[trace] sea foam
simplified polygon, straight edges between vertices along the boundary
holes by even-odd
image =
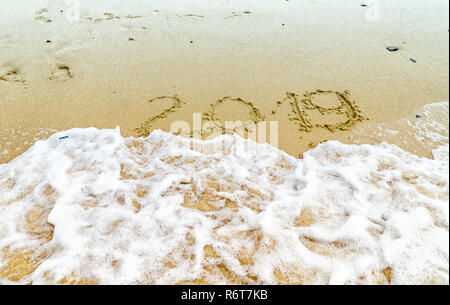
[[[125,284],[225,283],[252,284],[448,284],[449,248],[449,171],[448,144],[435,151],[435,159],[421,158],[386,143],[375,145],[350,145],[329,141],[304,154],[304,159],[296,159],[271,146],[225,135],[209,141],[191,140],[156,130],[146,138],[123,138],[118,130],[101,130],[90,128],[70,130],[55,134],[45,141],[38,141],[28,151],[9,163],[0,166],[0,283]]]

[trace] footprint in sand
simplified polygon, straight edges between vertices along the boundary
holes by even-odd
[[[104,13],[103,16],[105,17],[101,18],[98,18],[93,21],[98,22],[107,20],[120,19],[122,18],[119,16],[117,16],[111,13]]]
[[[72,72],[71,71],[69,66],[64,64],[58,64],[54,71],[52,73],[49,77],[50,80],[63,81],[65,81],[74,78],[74,76]]]
[[[204,18],[204,16],[202,15],[190,13],[191,14],[179,15],[177,16],[180,17],[193,17],[200,18]]]
[[[35,18],[35,20],[40,22],[41,23],[51,23],[52,21],[52,20],[47,18],[43,16],[39,16]]]
[[[250,11],[245,11],[241,12],[233,12],[231,16],[225,17],[225,19],[235,18],[236,17],[245,16],[253,13]]]
[[[44,13],[48,13],[48,9],[44,8],[44,9],[39,10],[35,12],[36,15],[40,15],[34,18],[35,20],[40,22],[41,23],[51,23],[52,21],[52,20],[47,18],[44,16],[43,15]]]
[[[22,77],[20,70],[16,67],[9,64],[4,65],[0,66],[0,82],[13,83],[19,83],[25,88],[27,88],[27,84],[26,80]]]
[[[35,14],[40,15],[44,13],[48,13],[48,9],[46,8],[42,8],[44,9],[41,9],[35,12]]]
[[[130,19],[138,19],[143,18],[143,16],[135,15],[133,15],[119,16],[112,13],[104,13],[102,17],[98,18],[94,18],[90,16],[86,16],[86,15],[83,17],[84,19],[96,22],[99,22],[111,20]]]

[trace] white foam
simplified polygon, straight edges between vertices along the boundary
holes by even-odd
[[[449,120],[448,122],[449,110],[449,101],[444,101],[425,105],[423,108],[423,112],[421,115],[420,119],[412,121],[408,119],[408,124],[415,130],[414,135],[418,141],[424,143],[428,142],[437,143],[448,142]]]
[[[28,276],[18,279],[19,283],[55,283],[70,275],[104,284],[133,283],[171,284],[186,280],[202,279],[210,283],[230,283],[234,279],[250,283],[282,283],[287,280],[295,283],[370,284],[384,282],[389,278],[395,284],[448,283],[449,215],[448,147],[437,150],[435,160],[420,158],[389,144],[355,146],[329,141],[304,154],[304,159],[298,160],[268,145],[257,144],[238,138],[223,136],[207,142],[197,140],[193,142],[156,130],[146,139],[123,138],[118,130],[89,129],[74,129],[53,135],[47,140],[38,142],[24,154],[7,164],[0,165],[0,249],[23,251],[30,249],[45,255],[34,254],[33,258],[39,262]],[[54,227],[51,242],[43,244],[39,229],[30,227],[28,213],[36,209],[46,211],[40,224],[51,223]],[[0,272],[9,263],[5,255],[0,262]],[[244,263],[240,257],[244,249],[251,259]],[[218,254],[212,256],[205,252],[207,244]],[[382,270],[391,270],[392,276],[384,276]],[[49,185],[56,193],[46,193]],[[9,283],[4,277],[0,282]]]
[[[415,111],[413,115],[390,122],[385,122],[381,123],[375,122],[367,124],[353,131],[352,142],[357,143],[365,143],[363,142],[375,143],[384,141],[395,144],[404,149],[418,155],[430,157],[432,156],[431,152],[436,149],[447,146],[449,142],[449,101],[443,101],[426,105]]]

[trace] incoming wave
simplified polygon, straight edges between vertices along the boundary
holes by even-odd
[[[123,284],[227,283],[246,284],[415,284],[448,283],[449,247],[449,211],[448,144],[436,150],[434,159],[421,158],[390,144],[368,145],[350,145],[329,141],[304,154],[304,159],[296,159],[266,144],[258,144],[236,137],[222,136],[210,141],[190,140],[157,130],[145,138],[123,138],[118,130],[101,130],[90,128],[71,130],[55,134],[45,141],[38,141],[28,151],[9,163],[0,166],[0,283]]]

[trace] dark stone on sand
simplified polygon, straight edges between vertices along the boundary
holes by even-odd
[[[388,46],[387,49],[388,51],[393,52],[397,51],[400,49],[398,47],[394,46]]]

